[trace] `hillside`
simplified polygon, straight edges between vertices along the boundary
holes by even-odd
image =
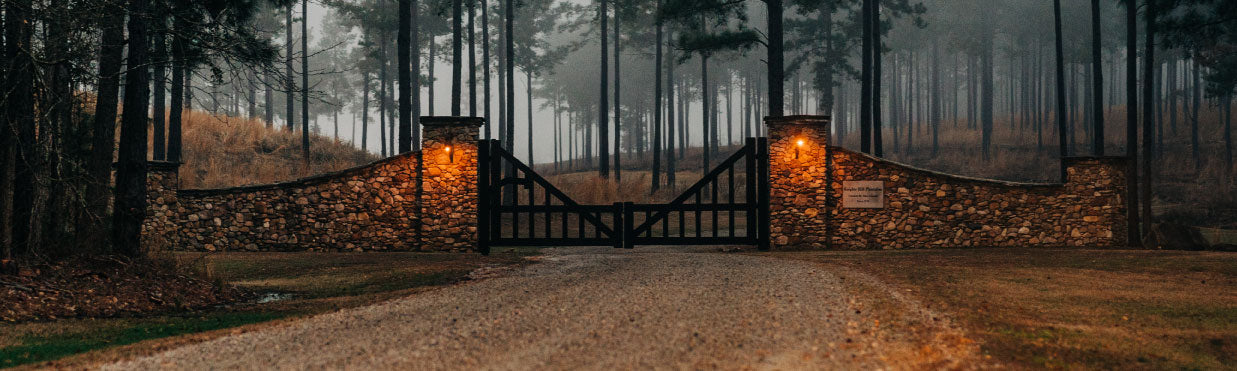
[[[311,134],[311,164],[308,170],[303,169],[299,132],[290,132],[277,127],[267,128],[261,120],[212,115],[199,111],[186,111],[183,132],[184,163],[180,169],[181,187],[185,189],[206,188],[218,188],[286,181],[317,174],[345,169],[375,161],[378,157],[354,147],[345,142],[337,142],[331,138]]]

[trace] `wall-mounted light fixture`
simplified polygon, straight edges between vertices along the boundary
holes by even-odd
[[[804,146],[804,142],[805,143],[803,139],[798,139],[796,143],[795,154],[795,159],[799,159],[800,157],[800,148]]]
[[[452,148],[450,146],[446,146],[445,145],[444,150],[448,155],[450,164],[454,162],[454,152],[452,152]]]

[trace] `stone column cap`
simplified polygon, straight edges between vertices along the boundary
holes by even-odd
[[[828,126],[832,120],[831,116],[827,115],[791,115],[787,116],[765,116],[764,121],[765,125],[778,124],[806,125],[823,126]]]
[[[452,126],[479,127],[485,125],[485,119],[481,117],[453,116],[423,116],[419,118],[421,124],[427,126]]]

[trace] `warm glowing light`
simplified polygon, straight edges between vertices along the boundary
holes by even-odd
[[[801,139],[797,141],[797,145],[801,147],[804,145],[804,141]]]
[[[450,152],[451,151],[451,147],[448,146],[444,148],[445,153],[446,152]]]

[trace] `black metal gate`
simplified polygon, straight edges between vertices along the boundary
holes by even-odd
[[[487,254],[491,246],[609,246],[631,248],[637,245],[753,245],[768,249],[768,195],[767,138],[748,138],[742,148],[727,158],[669,203],[616,203],[608,205],[583,205],[576,202],[501,146],[497,140],[479,141],[479,249]]]

